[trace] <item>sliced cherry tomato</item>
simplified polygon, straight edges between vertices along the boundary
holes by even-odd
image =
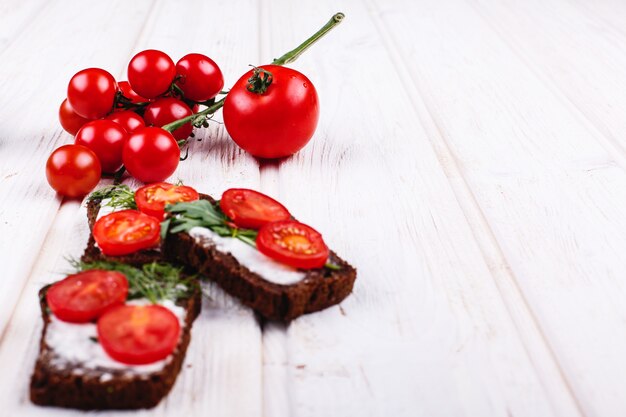
[[[143,103],[151,101],[151,100],[143,97],[139,95],[133,90],[128,81],[119,81],[118,84],[119,91],[127,98],[131,100],[131,102],[136,103]]]
[[[282,204],[270,197],[254,190],[233,188],[229,189],[224,192],[220,201],[220,206],[223,212],[239,227],[244,228],[258,229],[267,223],[277,221],[291,219],[289,211]]]
[[[175,139],[169,132],[157,127],[148,127],[139,129],[131,135],[129,139],[125,144],[122,155],[123,162],[129,173],[137,179],[145,183],[159,182],[164,180],[174,173],[179,163],[180,157],[180,149]]]
[[[178,61],[176,65],[176,72],[180,78],[175,82],[183,92],[186,99],[201,102],[208,100],[216,96],[222,89],[224,85],[224,79],[221,71],[217,64],[210,58],[204,55],[195,53],[192,53],[185,56]]]
[[[296,268],[307,269],[320,268],[324,266],[329,256],[329,250],[323,240],[321,234],[309,226],[292,220],[285,220],[266,224],[259,230],[256,240],[257,247],[260,252],[273,259]]]
[[[145,50],[136,54],[131,60],[128,67],[128,80],[132,89],[139,95],[150,99],[154,98],[168,91],[175,77],[176,73],[175,65],[171,58],[163,52],[156,50]]]
[[[114,359],[123,363],[137,365],[150,363],[164,359],[173,352],[179,341],[181,330],[178,318],[168,309],[159,305],[126,305],[110,309],[101,316],[97,323],[98,340],[106,353]]]
[[[97,318],[107,309],[113,306],[123,304],[126,300],[128,292],[128,280],[121,272],[101,270],[90,270],[71,275],[51,286],[46,293],[46,301],[50,309],[55,316],[63,321],[79,323],[88,322]]]
[[[123,147],[129,136],[126,130],[119,124],[113,121],[104,119],[106,120],[94,120],[84,125],[77,133],[75,139],[75,144],[85,146],[91,149],[97,156],[100,162],[102,171],[106,173],[113,173],[120,169],[122,165],[122,153]]]
[[[90,119],[84,118],[75,113],[73,109],[66,98],[62,103],[59,109],[59,119],[63,129],[72,135],[75,135],[76,133],[82,126],[90,121]]]
[[[179,186],[163,182],[144,186],[138,189],[135,194],[135,200],[138,208],[141,212],[154,217],[160,220],[164,218],[165,213],[164,209],[166,205],[181,202],[194,201],[199,199],[199,193],[194,189],[187,186]]]
[[[95,240],[103,254],[114,256],[124,255],[136,252],[136,251],[153,247],[159,243],[160,225],[159,220],[140,212],[136,210],[122,210],[104,216],[97,220],[93,229],[93,235]]]
[[[114,78],[111,74],[104,70],[99,68],[88,68],[77,73],[72,77],[69,83],[67,93],[67,98],[75,113],[84,118],[93,119],[97,119],[103,117],[113,110],[114,101],[117,90],[117,86]]]
[[[136,113],[130,110],[125,110],[123,111],[117,111],[110,114],[105,119],[113,121],[117,123],[123,127],[129,134],[134,132],[140,128],[145,127],[145,123],[142,117]]]
[[[60,194],[69,197],[81,197],[89,193],[96,186],[100,179],[101,175],[101,166],[97,156],[92,150],[84,146],[71,144],[62,146],[53,151],[48,160],[46,166],[46,177],[51,187]]]
[[[144,119],[147,125],[152,126],[161,127],[167,124],[186,117],[192,115],[192,110],[182,101],[178,99],[170,97],[165,97],[156,100],[145,108]],[[187,139],[192,132],[193,128],[190,122],[171,132],[176,139]]]

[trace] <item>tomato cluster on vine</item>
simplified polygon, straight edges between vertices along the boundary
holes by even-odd
[[[118,174],[123,167],[134,177],[143,182],[162,181],[174,172],[180,159],[180,145],[192,134],[192,124],[188,123],[170,132],[159,127],[189,116],[198,111],[200,105],[211,105],[224,86],[224,78],[218,65],[210,58],[202,54],[192,53],[182,57],[176,64],[166,53],[156,50],[146,50],[134,55],[128,66],[128,81],[117,81],[110,73],[100,68],[90,68],[80,71],[73,76],[68,84],[67,97],[59,107],[59,117],[62,127],[76,138],[74,145],[67,145],[54,151],[48,161],[46,173],[51,186],[61,194],[72,197],[84,195],[96,186],[101,174]]]

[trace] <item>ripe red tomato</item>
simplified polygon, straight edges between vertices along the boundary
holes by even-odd
[[[46,293],[46,301],[52,313],[62,321],[81,323],[92,321],[98,317],[107,309],[116,305],[123,304],[126,300],[128,292],[128,280],[121,272],[101,270],[89,270],[71,275],[49,287]]]
[[[308,78],[296,70],[276,65],[267,65],[260,68],[272,73],[272,82],[264,93],[260,94],[248,91],[248,82],[254,71],[244,74],[231,89],[225,100],[223,114],[225,127],[232,138],[240,147],[259,158],[278,158],[288,156],[296,152],[306,145],[311,138],[316,128],[319,116],[319,108],[318,97],[314,86]]]
[[[61,104],[59,111],[59,119],[63,129],[72,135],[75,135],[78,130],[85,124],[90,121],[90,119],[84,118],[75,113],[67,99],[65,99]]]
[[[75,144],[85,146],[89,148],[95,153],[99,160],[101,165],[102,171],[106,173],[113,173],[120,169],[122,165],[122,153],[123,147],[129,136],[127,132],[122,126],[115,122],[110,120],[94,120],[84,125],[77,133],[75,139]]]
[[[208,100],[216,96],[222,89],[224,85],[224,79],[221,71],[217,64],[210,58],[204,55],[195,53],[192,53],[185,56],[178,61],[176,65],[176,71],[179,78],[176,82],[183,92],[186,99],[200,102]]]
[[[95,153],[87,147],[79,145],[64,145],[53,151],[47,161],[46,168],[46,177],[51,187],[60,194],[69,197],[81,197],[89,193],[97,184],[101,175],[101,165]]]
[[[179,202],[185,202],[199,200],[199,195],[197,191],[191,187],[185,186],[179,186],[162,182],[144,186],[138,189],[135,194],[135,200],[138,208],[141,212],[154,217],[160,220],[164,219],[165,213],[164,209],[167,204],[173,204]]]
[[[220,206],[223,212],[239,227],[245,228],[258,229],[267,223],[275,221],[286,220],[291,218],[289,211],[280,203],[266,195],[250,189],[239,189],[233,188],[224,192],[220,201]]]
[[[151,99],[167,92],[176,75],[176,69],[174,63],[170,57],[163,52],[156,50],[145,50],[136,54],[131,60],[128,67],[128,78],[131,88],[139,95]]]
[[[329,256],[329,250],[323,240],[321,234],[309,226],[292,220],[287,220],[269,223],[262,227],[258,233],[256,240],[257,247],[260,252],[273,259],[296,268],[307,269],[320,268],[324,266]]]
[[[156,246],[159,242],[160,226],[160,222],[155,218],[142,213],[136,210],[121,210],[123,211],[114,212],[102,217],[95,222],[92,232],[95,240],[103,254],[110,256],[116,256],[125,255]]]
[[[136,103],[144,103],[150,101],[150,100],[139,95],[133,90],[128,81],[119,81],[118,84],[119,91],[127,98],[131,100],[131,102]]]
[[[67,95],[68,100],[75,113],[82,117],[89,119],[97,119],[103,117],[113,110],[117,86],[114,78],[111,74],[104,70],[99,68],[90,68],[77,72],[71,79],[68,86]]]
[[[169,132],[157,127],[147,127],[134,132],[125,144],[122,155],[123,162],[129,173],[137,179],[145,183],[160,182],[171,176],[178,166],[180,155],[180,149],[175,139]]]
[[[124,305],[109,310],[98,319],[97,326],[98,340],[107,354],[117,361],[134,365],[147,364],[164,359],[173,352],[178,343],[181,331],[178,318],[168,309],[159,305]]]
[[[117,123],[123,127],[129,134],[135,131],[140,128],[145,127],[145,123],[141,116],[130,110],[126,110],[122,111],[116,111],[107,116],[105,119],[110,120]]]
[[[170,97],[158,99],[146,107],[144,115],[144,119],[147,125],[160,127],[172,122],[191,115],[192,111],[183,101]],[[190,122],[171,132],[176,139],[187,139],[192,132],[193,128]]]

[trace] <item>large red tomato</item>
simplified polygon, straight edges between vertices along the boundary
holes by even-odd
[[[50,156],[46,165],[46,176],[49,183],[59,194],[69,197],[81,197],[89,193],[97,184],[101,175],[101,166],[97,156],[93,151],[86,147],[81,145],[65,145],[56,149]]]
[[[259,68],[271,73],[272,81],[265,91],[260,93],[249,91],[249,81],[255,70],[251,70],[240,78],[230,91],[225,100],[223,112],[225,126],[232,139],[241,147],[258,158],[278,158],[288,156],[296,152],[306,145],[315,131],[319,117],[319,107],[318,96],[314,86],[306,76],[296,70],[276,65],[266,65]]]
[[[180,149],[174,137],[168,132],[158,127],[147,127],[138,130],[132,134],[125,144],[122,155],[123,163],[130,174],[139,180],[146,183],[155,182],[161,182],[172,175],[178,165],[180,157]]]

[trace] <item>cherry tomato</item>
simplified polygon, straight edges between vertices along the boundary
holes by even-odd
[[[87,147],[79,145],[64,145],[53,151],[47,161],[46,168],[46,177],[51,187],[60,194],[69,197],[81,197],[92,191],[99,181],[101,174],[101,165],[95,153]]]
[[[210,58],[204,55],[195,53],[192,53],[185,56],[178,61],[176,65],[176,71],[179,78],[176,82],[183,92],[186,99],[200,102],[208,100],[216,96],[222,89],[224,85],[224,79],[221,71],[217,64]]]
[[[160,220],[164,219],[165,213],[164,209],[167,204],[181,202],[194,201],[199,199],[199,193],[194,189],[187,186],[179,186],[162,182],[144,186],[138,189],[135,194],[135,200],[138,208],[141,212],[154,217]]]
[[[97,318],[107,309],[116,305],[123,304],[126,300],[128,292],[128,280],[121,272],[101,270],[90,270],[71,275],[51,286],[46,293],[46,301],[53,314],[61,320],[69,322],[80,323],[88,322]]]
[[[144,103],[150,101],[150,100],[139,95],[133,90],[128,81],[119,81],[118,84],[119,91],[127,98],[131,100],[131,102],[136,103]]]
[[[289,211],[281,204],[267,195],[248,189],[237,189],[233,188],[224,192],[220,201],[220,206],[222,210],[238,227],[247,228],[258,229],[267,223],[275,221],[286,220],[291,218]]]
[[[59,109],[59,119],[63,129],[72,135],[75,135],[78,130],[85,124],[90,121],[90,119],[84,118],[75,113],[67,99],[65,99],[62,103]]]
[[[122,126],[115,122],[110,120],[95,120],[84,125],[76,134],[75,143],[89,148],[95,153],[99,160],[101,165],[102,171],[106,173],[113,173],[120,169],[122,165],[122,153],[123,147],[129,136],[127,132]]]
[[[178,166],[180,155],[180,149],[175,139],[169,132],[157,127],[147,127],[138,130],[130,136],[129,140],[125,144],[123,151],[123,162],[129,173],[137,179],[145,183],[160,182],[171,176]]]
[[[114,78],[111,74],[104,70],[99,68],[90,68],[77,72],[71,79],[68,86],[67,95],[68,100],[75,113],[82,117],[89,119],[97,119],[103,117],[113,110],[117,86]]]
[[[113,256],[125,255],[156,246],[159,242],[160,224],[158,220],[152,217],[135,210],[123,210],[105,215],[96,221],[93,228],[93,235],[95,240],[103,254]]]
[[[174,63],[170,57],[163,52],[156,50],[145,50],[136,54],[131,60],[128,67],[128,78],[131,88],[139,95],[151,99],[167,92],[171,85],[176,75],[176,69]]]
[[[138,129],[144,127],[145,123],[141,116],[130,110],[126,110],[122,111],[117,111],[110,114],[104,119],[110,120],[117,123],[123,127],[129,134],[132,133]]]
[[[260,68],[271,72],[273,81],[263,94],[248,91],[248,80],[253,75],[253,71],[244,74],[231,89],[225,100],[223,111],[225,127],[232,138],[240,147],[259,158],[278,158],[288,156],[296,152],[306,145],[311,138],[316,128],[319,116],[319,107],[318,98],[315,88],[309,79],[298,71],[289,68],[273,65],[267,65]]]
[[[159,305],[124,305],[109,310],[98,319],[97,326],[98,340],[107,354],[117,361],[134,365],[147,364],[164,359],[172,353],[178,344],[181,330],[178,318],[168,309]]]
[[[144,119],[147,125],[150,125],[160,127],[172,122],[191,115],[192,113],[191,109],[182,101],[175,98],[167,97],[158,99],[146,107],[144,115]],[[192,132],[193,128],[190,122],[171,132],[176,139],[187,139]]]
[[[329,256],[329,250],[323,240],[321,234],[309,226],[292,220],[274,222],[268,223],[259,230],[256,240],[257,247],[260,252],[273,259],[296,268],[307,269],[320,268],[324,266]]]

